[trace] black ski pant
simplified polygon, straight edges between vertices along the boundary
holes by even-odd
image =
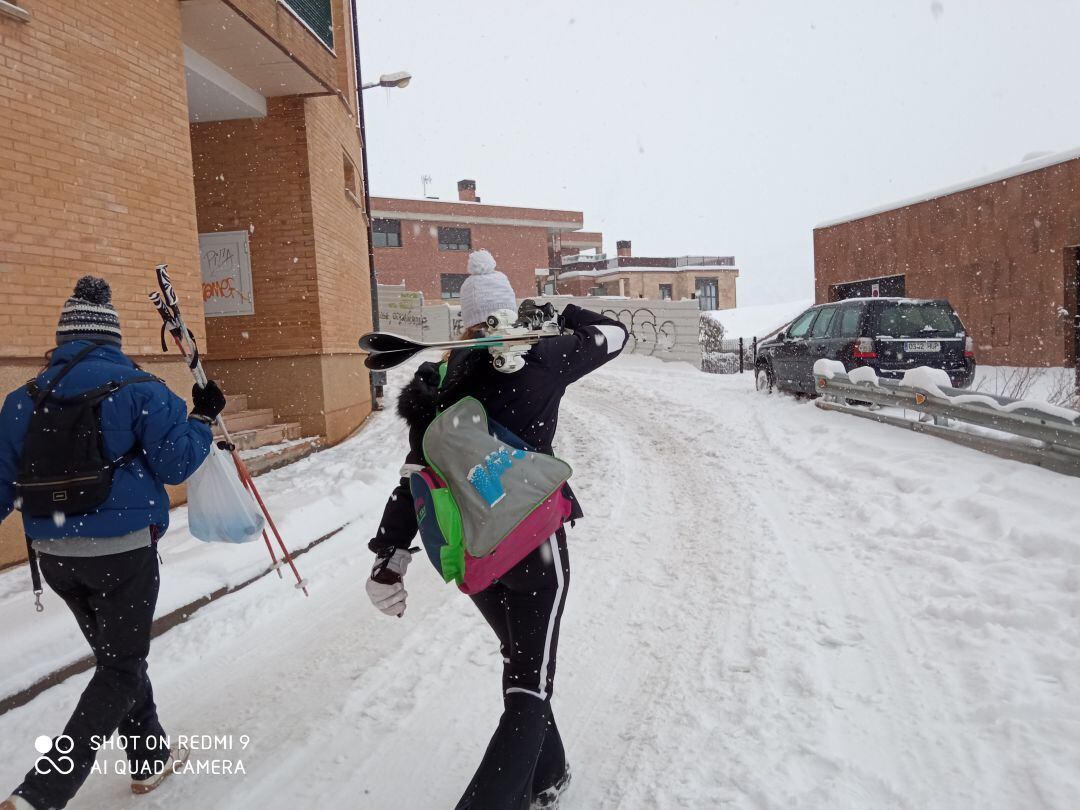
[[[129,770],[135,778],[147,778],[169,758],[168,742],[157,716],[146,660],[150,648],[151,626],[159,588],[158,558],[154,546],[102,557],[71,557],[40,554],[40,565],[43,578],[71,609],[96,658],[95,670],[62,734],[71,740],[56,738],[54,751],[49,754],[52,764],[40,758],[15,792],[39,810],[62,808],[72,799],[90,773],[97,754],[92,742],[106,740],[117,730],[125,739]]]
[[[479,767],[458,804],[456,810],[526,810],[534,795],[554,785],[567,769],[563,745],[551,708],[559,629],[569,583],[569,561],[564,529],[557,533],[494,584],[471,597],[498,638],[504,659],[503,678],[504,711]]]

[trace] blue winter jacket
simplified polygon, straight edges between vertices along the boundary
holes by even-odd
[[[101,424],[107,455],[116,459],[137,445],[143,451],[133,460],[115,471],[109,499],[94,512],[69,517],[61,524],[51,518],[23,517],[25,532],[32,539],[53,539],[65,537],[118,537],[153,525],[161,536],[169,523],[169,501],[163,484],[181,484],[197,469],[208,455],[213,437],[209,426],[197,420],[188,420],[185,402],[159,381],[148,381],[123,387],[101,403]],[[16,495],[14,487],[33,404],[24,386],[8,395],[0,412],[0,521],[12,511]],[[57,396],[70,397],[106,384],[145,374],[117,347],[102,344],[78,363],[53,391]],[[54,351],[49,367],[40,379],[50,379],[87,344],[84,340],[61,345]]]

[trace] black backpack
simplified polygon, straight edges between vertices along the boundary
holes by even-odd
[[[113,382],[71,397],[59,397],[52,394],[53,389],[74,367],[100,344],[86,346],[43,387],[41,377],[31,381],[25,385],[34,405],[25,439],[20,469],[15,485],[21,511],[29,517],[82,514],[96,509],[108,499],[115,470],[136,458],[142,452],[137,445],[117,459],[107,456],[101,425],[101,403],[126,385],[161,380],[151,375],[142,375],[120,382]]]

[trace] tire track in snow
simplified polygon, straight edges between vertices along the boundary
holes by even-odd
[[[596,623],[609,628],[623,624],[631,635],[620,646],[609,641],[590,661],[570,663],[576,673],[583,666],[603,670],[605,660],[618,660],[634,671],[621,682],[611,675],[582,721],[575,721],[570,756],[603,766],[575,776],[575,792],[566,799],[570,808],[722,806],[734,798],[721,776],[722,763],[686,753],[705,748],[723,727],[715,706],[726,699],[721,686],[729,631],[727,614],[737,588],[723,572],[735,554],[736,539],[717,533],[725,493],[698,475],[693,437],[678,433],[656,437],[654,416],[659,410],[639,401],[630,409],[622,401],[626,379],[596,375],[568,395],[566,427],[570,440],[580,447],[596,447],[600,458],[592,460],[578,487],[588,515],[595,488],[616,486],[631,494],[624,511],[589,527],[602,535],[599,555],[588,555],[591,592],[582,607],[583,611],[615,602],[614,615],[603,614]],[[629,580],[619,579],[617,592],[608,591],[604,572],[631,542],[635,547]],[[666,414],[674,422],[701,429],[700,414]],[[580,678],[562,679],[562,694],[581,690]],[[692,587],[684,587],[689,566],[699,566],[700,574]],[[609,752],[613,733],[623,749],[615,758]],[[663,409],[680,411],[680,406],[663,401]],[[625,448],[633,448],[631,464],[625,461]],[[618,467],[612,467],[611,455],[623,457]],[[611,479],[616,469],[623,471],[621,481]],[[620,623],[624,603],[632,606]],[[572,747],[585,743],[584,753]]]

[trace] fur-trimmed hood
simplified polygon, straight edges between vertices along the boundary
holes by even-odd
[[[412,427],[425,427],[436,417],[439,398],[439,364],[427,362],[420,365],[413,378],[402,390],[397,401],[397,413]]]

